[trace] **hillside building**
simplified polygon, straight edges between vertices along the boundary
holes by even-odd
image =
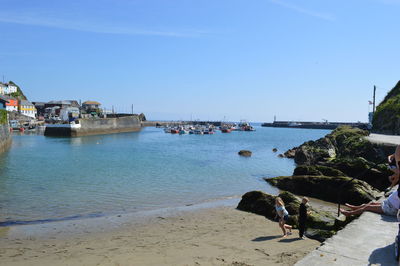
[[[14,85],[9,83],[0,83],[0,94],[9,94],[17,92],[18,89],[17,86]]]
[[[0,110],[6,110],[6,105],[8,102],[8,101],[4,96],[0,95]]]
[[[19,112],[24,115],[27,116],[34,118],[36,118],[37,112],[35,106],[30,102],[26,100],[22,100],[20,103],[19,108]]]
[[[18,107],[19,101],[16,99],[9,96],[4,96],[4,98],[9,102],[7,103],[6,104],[6,111],[11,112],[16,111],[14,112],[18,112]]]

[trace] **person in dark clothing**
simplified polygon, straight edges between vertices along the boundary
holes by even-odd
[[[302,202],[300,205],[299,210],[299,237],[303,239],[304,239],[304,235],[306,228],[307,217],[309,213],[309,212],[307,209],[308,201],[309,201],[307,197],[303,197]]]

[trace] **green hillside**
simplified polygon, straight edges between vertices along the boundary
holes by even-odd
[[[9,84],[13,85],[17,87],[17,92],[13,93],[12,93],[9,95],[20,100],[27,100],[27,99],[20,87],[12,81],[9,81]]]
[[[390,91],[388,93],[382,102],[377,106],[373,119],[373,131],[382,133],[393,134],[400,134],[400,80],[395,87]]]

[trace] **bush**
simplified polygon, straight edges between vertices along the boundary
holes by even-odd
[[[0,124],[6,124],[8,122],[7,119],[7,111],[5,110],[0,110]]]

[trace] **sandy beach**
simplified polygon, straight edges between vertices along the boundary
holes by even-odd
[[[310,239],[302,240],[298,239],[298,231],[294,230],[293,235],[283,238],[277,224],[260,216],[240,211],[230,206],[218,207],[181,212],[170,215],[153,216],[138,220],[126,219],[120,215],[112,218],[103,218],[102,222],[92,219],[10,227],[0,229],[0,265],[6,265],[291,265],[319,246],[319,242]],[[116,222],[119,218],[122,222]]]

